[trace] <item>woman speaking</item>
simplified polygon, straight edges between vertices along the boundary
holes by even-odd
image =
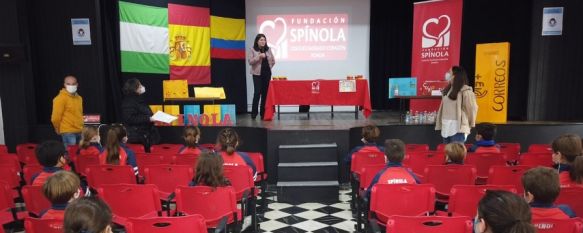
[[[249,51],[247,55],[248,57],[248,61],[251,67],[250,72],[253,77],[254,92],[252,106],[252,119],[255,119],[258,113],[258,102],[261,97],[261,106],[260,115],[263,120],[265,110],[265,106],[269,85],[271,78],[271,70],[275,63],[274,57],[270,49],[267,44],[265,34],[258,34],[255,39],[253,46]]]

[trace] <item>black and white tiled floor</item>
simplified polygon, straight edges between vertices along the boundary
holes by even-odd
[[[274,194],[270,193],[268,209],[260,219],[260,226],[261,232],[286,233],[296,232],[335,233],[354,232],[354,228],[355,222],[352,216],[349,205],[350,197],[350,190],[340,190],[339,197],[340,202],[332,204],[312,203],[305,203],[294,205],[283,203],[278,203]]]

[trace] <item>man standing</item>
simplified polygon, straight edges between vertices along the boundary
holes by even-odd
[[[83,126],[83,101],[81,96],[77,92],[77,85],[78,87],[77,79],[71,75],[67,75],[64,80],[64,88],[60,90],[59,94],[53,99],[53,104],[51,120],[56,133],[61,135],[63,142],[65,146],[78,144]]]

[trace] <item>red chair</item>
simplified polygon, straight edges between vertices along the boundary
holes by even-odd
[[[429,151],[429,145],[427,144],[406,144],[406,152],[415,152],[419,151],[423,152],[424,151]]]
[[[237,202],[235,192],[232,187],[218,187],[216,188],[204,186],[198,186],[192,187],[180,186],[175,189],[176,197],[176,209],[178,213],[190,215],[199,214],[204,217],[208,228],[216,228],[218,225],[220,220],[227,216],[228,219],[227,224],[232,225],[239,229],[239,221],[241,221],[242,217],[241,211],[237,207]],[[209,203],[213,203],[213,208],[209,208]]]
[[[553,153],[552,148],[550,144],[531,144],[528,148],[528,152],[531,153]]]
[[[182,149],[183,145],[179,144],[159,144],[157,145],[152,145],[151,147],[152,153],[163,154],[171,154],[173,155],[178,153],[181,147]]]
[[[32,185],[32,177],[42,172],[43,171],[43,167],[41,165],[35,164],[28,164],[23,167],[23,174],[24,180],[26,184]]]
[[[209,150],[214,151],[216,147],[216,145],[211,143],[206,143],[208,144],[200,144],[199,146],[203,148],[205,148]]]
[[[497,143],[497,144],[499,147],[501,153],[505,153],[507,156],[507,160],[513,162],[518,160],[520,156],[521,148],[521,147],[520,143]]]
[[[440,233],[444,232],[451,233],[473,233],[473,223],[470,217],[453,217],[431,216],[418,216],[414,217],[408,216],[391,216],[388,221],[386,231],[391,233],[394,232],[398,233],[401,232],[412,232],[435,233]]]
[[[136,184],[136,177],[134,174],[133,168],[131,166],[123,165],[93,165],[86,168],[87,180],[92,187],[96,187],[107,184]]]
[[[132,144],[129,143],[125,144],[126,146],[127,147],[133,151],[133,152],[138,153],[145,153],[145,149],[144,145],[140,144]]]
[[[437,152],[444,152],[445,150],[445,146],[448,144],[445,144],[441,143],[443,144],[438,144],[437,148],[436,149]],[[473,146],[473,144],[464,144],[467,150]]]
[[[158,191],[161,198],[166,200],[171,193],[173,193],[176,187],[181,185],[183,186],[188,185],[194,176],[194,168],[189,166],[177,165],[148,165],[144,167],[145,184],[151,184],[156,186]]]
[[[37,144],[31,143],[24,143],[26,144],[21,144],[17,145],[16,149],[17,155],[19,159],[20,162],[26,164],[32,163],[33,164],[38,164],[38,161],[36,157],[36,152],[35,152]]]
[[[68,145],[66,149],[67,149],[68,154],[69,158],[71,161],[75,161],[76,158],[78,154],[77,153],[79,150],[79,146],[77,145]]]
[[[575,186],[577,187],[562,187],[559,196],[555,202],[557,204],[565,204],[567,205],[575,212],[576,216],[583,216],[583,203],[582,199],[583,195],[583,187]]]
[[[533,153],[529,152],[521,155],[519,161],[518,159],[518,164],[521,165],[532,167],[544,166],[545,167],[553,167],[552,154],[547,152],[541,153]]]
[[[144,174],[144,169],[146,166],[153,165],[168,165],[172,163],[173,159],[172,155],[168,156],[164,156],[163,154],[157,153],[136,153],[136,161],[138,166],[139,174]]]
[[[128,223],[128,218],[148,218],[161,216],[162,210],[160,199],[156,186],[148,184],[144,185],[128,184],[106,184],[99,186],[98,191],[99,195],[111,208],[113,215],[113,221],[126,227]],[[208,202],[206,206],[208,207]]]
[[[267,209],[268,202],[267,201],[267,192],[264,191],[267,189],[267,183],[268,175],[265,170],[264,160],[263,157],[262,153],[258,152],[247,152],[248,155],[256,166],[257,176],[255,180],[255,186],[259,186],[261,189],[261,207],[262,211],[266,211]]]
[[[7,184],[3,182],[0,182],[0,229],[2,229],[2,225],[18,220],[19,217],[16,214],[16,207],[14,201],[14,199],[11,192],[12,188]],[[25,212],[20,212],[23,213]]]
[[[430,165],[425,168],[425,183],[427,183],[435,185],[437,201],[447,203],[451,189],[454,185],[471,185],[475,184],[477,177],[477,172],[475,167],[470,165]]]
[[[2,144],[0,144],[0,153],[8,153],[8,149],[6,145]]]
[[[538,233],[579,233],[583,232],[583,226],[582,219],[578,218],[573,218],[569,219],[532,219],[532,222],[536,229]]]
[[[413,185],[405,184],[401,185],[389,184],[377,184],[372,188],[371,195],[370,208],[371,218],[376,220],[381,224],[385,226],[389,216],[397,215],[412,216],[418,216],[425,215],[434,211],[435,203],[435,189],[433,185],[429,184],[417,184]]]
[[[357,227],[357,232],[361,232],[361,226],[362,226],[361,222],[366,215],[363,216],[363,213],[366,213],[368,207],[364,200],[365,196],[365,193],[370,185],[376,174],[384,168],[385,168],[385,165],[379,165],[368,165],[361,169],[361,175],[357,183],[357,187],[352,195],[353,195],[351,202],[354,202],[354,208],[356,209],[358,222]]]
[[[63,225],[64,223],[62,219],[43,219],[33,218],[27,217],[24,222],[24,226],[25,230],[26,233],[63,233],[64,231],[64,227]]]
[[[41,213],[51,208],[51,204],[49,200],[45,197],[42,190],[42,186],[35,186],[27,185],[22,187],[22,194],[26,209],[31,216],[36,217],[40,217]]]
[[[200,215],[188,215],[190,216],[170,217],[146,218],[129,218],[129,223],[127,228],[126,226],[127,233],[173,233],[178,232],[201,233],[207,233],[206,224],[204,218]]]
[[[502,166],[506,165],[506,158],[505,154],[501,153],[469,153],[466,157],[466,164],[475,166],[477,170],[477,175],[478,177],[477,184],[485,184],[488,178],[489,172],[490,167],[498,165]]]
[[[3,164],[5,165],[0,165],[0,182],[3,182],[10,186],[12,190],[12,194],[13,198],[16,198],[20,196],[18,192],[18,189],[20,185],[20,177],[19,175],[20,167],[15,167],[13,164],[9,165]]]
[[[97,154],[95,155],[84,155],[78,156],[75,160],[75,166],[77,173],[78,173],[82,176],[87,176],[86,171],[88,167],[92,166],[96,166],[100,165],[99,159],[99,155]]]
[[[351,173],[355,174],[357,177],[361,175],[360,172],[362,168],[368,165],[379,165],[379,164],[383,165],[386,163],[386,159],[384,153],[382,152],[357,152],[352,155],[351,164]]]
[[[487,184],[492,185],[514,185],[517,189],[517,193],[521,195],[525,192],[522,183],[522,175],[531,167],[525,166],[492,166],[490,169]]]
[[[242,213],[245,214],[247,209],[251,207],[252,225],[253,229],[258,230],[256,215],[256,203],[258,192],[255,188],[253,177],[253,172],[251,168],[247,166],[233,165],[224,165],[224,174],[226,178],[230,181],[232,187],[234,188],[237,200],[240,200],[242,207]]]
[[[408,152],[403,162],[404,167],[410,168],[411,170],[423,180],[424,171],[426,166],[431,165],[443,165],[445,162],[445,154],[442,152],[425,151],[427,152]]]
[[[477,207],[478,203],[485,194],[486,190],[503,190],[512,192],[516,194],[516,189],[514,186],[506,185],[479,185],[481,186],[473,185],[455,185],[452,187],[448,207],[448,211],[449,215],[454,216],[463,216],[472,217],[476,215]]]
[[[384,168],[386,167],[386,165],[382,165],[378,164],[380,165],[368,165],[362,168],[360,172],[361,174],[359,181],[359,190],[366,190],[370,185],[376,174]]]
[[[20,168],[21,166],[17,156],[12,154],[0,154],[0,165],[11,165],[15,167],[16,168]]]
[[[192,155],[184,154],[182,155],[174,155],[172,159],[172,164],[179,165],[189,166],[192,167],[196,167],[197,162],[200,155]]]

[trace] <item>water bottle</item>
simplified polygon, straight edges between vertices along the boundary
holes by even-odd
[[[407,124],[407,125],[411,123],[411,115],[409,111],[407,111],[405,115],[405,124]]]

